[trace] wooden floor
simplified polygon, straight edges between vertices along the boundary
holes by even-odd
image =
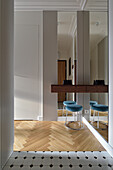
[[[100,134],[108,143],[108,126],[104,124],[102,123],[104,122],[99,122],[99,127],[101,128],[97,129],[97,122],[95,122],[94,121],[93,126]]]
[[[93,126],[101,135],[107,142],[108,140],[108,126],[107,125],[108,123],[104,121],[102,122],[100,122],[99,125],[100,129],[95,128],[97,127],[97,123],[96,122],[92,124],[95,126]],[[58,115],[59,116],[63,116],[61,115],[66,116],[66,110],[62,111],[64,110],[60,109],[57,111]],[[99,115],[102,116],[108,116],[108,114],[103,112],[99,112]],[[68,112],[68,116],[73,116],[72,112]],[[95,112],[96,117],[98,114],[98,112]],[[93,110],[91,113],[92,117],[93,115]],[[103,129],[105,130],[102,130]]]
[[[78,131],[76,130],[71,130],[67,128],[64,126],[64,122],[51,121],[15,121],[14,124],[15,129],[14,146],[14,151],[103,151],[105,150],[102,146],[98,141],[88,129],[85,125],[85,128],[83,129]]]

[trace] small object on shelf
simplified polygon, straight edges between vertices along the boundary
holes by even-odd
[[[105,85],[105,81],[103,80],[94,80],[93,86],[94,85]]]
[[[72,69],[74,69],[74,65],[72,65]]]
[[[63,85],[72,85],[72,80],[64,80],[63,83]]]

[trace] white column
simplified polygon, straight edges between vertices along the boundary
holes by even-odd
[[[14,88],[14,80],[13,82],[14,77],[13,60],[14,60],[13,56],[13,52],[14,42],[13,44],[14,25],[13,21],[14,15],[14,11],[13,13],[14,7],[14,1],[12,0],[2,0],[2,4],[0,20],[0,35],[1,33],[0,40],[0,65],[1,63],[0,70],[0,95],[1,99],[0,101],[1,117],[0,126],[1,132],[0,136],[1,144],[0,152],[1,156],[1,161],[2,167],[5,165],[9,157],[12,153],[13,152],[14,134],[14,109],[13,111],[14,105],[14,92],[13,94]]]
[[[47,11],[46,10],[43,14],[43,32],[44,30],[43,38],[44,42],[43,51],[43,83],[44,81],[43,88],[44,86],[43,95],[43,119],[46,121],[53,121],[57,120],[57,94],[55,94],[51,93],[51,84],[57,84],[57,12]]]
[[[113,148],[113,0],[109,0],[109,143]]]
[[[85,13],[81,12],[77,12],[77,45],[76,43],[77,51],[76,49],[77,54],[76,59],[77,57],[77,85],[83,85],[84,82],[83,77],[84,72],[83,69],[84,68],[83,65],[83,55],[84,51],[83,46],[84,42],[83,44],[83,34],[84,36],[83,31],[83,23],[84,25],[83,20],[83,14]],[[76,95],[77,99],[77,103],[81,105],[83,105],[83,94],[79,93],[77,94]]]
[[[89,12],[84,12],[84,85],[86,85],[90,84],[90,55],[89,51],[90,51],[89,43],[90,39],[89,34],[90,36],[89,27]],[[90,97],[90,93],[86,93],[88,94],[84,94],[84,109],[89,110],[90,106],[89,105]],[[86,118],[88,119],[87,116]]]
[[[81,11],[77,12],[77,84],[80,85],[86,85],[90,84],[90,64],[89,47],[89,12],[86,12]],[[84,108],[86,110],[90,109],[89,108],[89,106],[90,94],[83,94],[79,93],[77,96],[78,100],[78,104],[81,104]]]

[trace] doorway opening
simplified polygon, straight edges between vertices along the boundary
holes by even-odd
[[[88,151],[92,150],[96,151],[100,151],[104,150],[101,144],[97,141],[93,135],[86,126],[80,131],[74,131],[66,128],[64,124],[66,116],[65,115],[65,110],[63,113],[63,104],[62,104],[64,100],[72,100],[76,101],[76,93],[62,93],[58,94],[58,98],[56,110],[58,119],[57,121],[43,121],[43,116],[41,108],[42,96],[41,92],[42,88],[41,83],[43,83],[41,78],[42,74],[41,70],[43,70],[42,63],[42,54],[40,50],[43,45],[42,39],[43,35],[43,12],[21,12],[17,11],[15,17],[16,15],[15,22],[15,78],[15,129],[15,137],[14,150],[17,151],[76,151]],[[58,84],[61,83],[62,84],[64,80],[71,80],[73,85],[76,85],[76,64],[77,66],[76,57],[76,22],[77,12],[57,12],[58,19],[56,22],[58,33],[57,38],[58,36],[58,56],[57,60],[58,72]],[[95,145],[89,147],[89,140],[92,144],[95,140]],[[68,118],[73,119],[72,113],[70,113]],[[49,109],[53,105],[48,105]],[[45,105],[47,104],[45,101]]]

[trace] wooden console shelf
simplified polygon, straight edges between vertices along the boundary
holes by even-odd
[[[64,92],[67,93],[65,92],[70,93],[108,93],[108,85],[51,85],[51,92],[54,93]]]

